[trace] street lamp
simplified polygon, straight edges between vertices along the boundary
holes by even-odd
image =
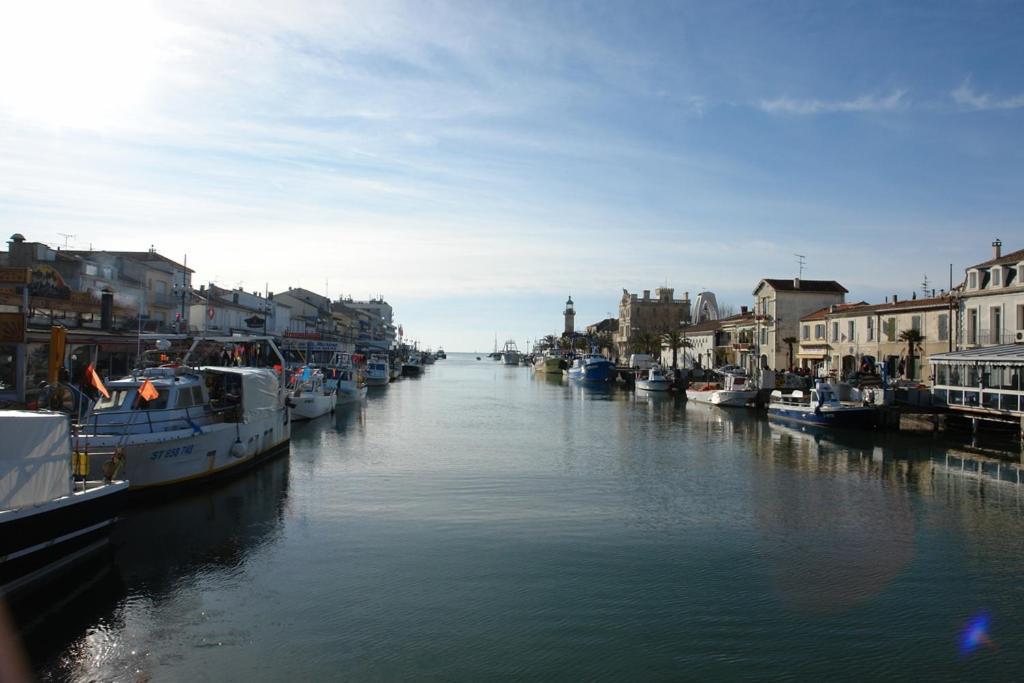
[[[182,327],[186,325],[185,306],[186,298],[190,297],[193,291],[191,287],[185,283],[173,283],[172,289],[173,293],[176,298],[180,298],[181,306],[179,316],[177,333],[182,334]],[[185,332],[187,332],[187,327],[185,327]]]

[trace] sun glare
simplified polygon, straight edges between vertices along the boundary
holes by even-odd
[[[138,111],[154,78],[165,25],[148,3],[139,0],[59,1],[10,2],[0,13],[0,112],[59,127],[105,128]]]

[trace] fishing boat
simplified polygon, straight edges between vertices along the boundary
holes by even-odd
[[[706,382],[692,385],[686,389],[687,399],[697,402],[723,406],[745,406],[757,397],[757,390],[752,387],[747,376],[740,373],[723,373],[719,381],[713,382]]]
[[[336,404],[343,404],[361,400],[367,396],[367,385],[364,375],[361,370],[362,365],[357,366],[355,357],[347,353],[338,353],[332,360],[332,366],[325,370],[326,386],[334,392]],[[385,368],[383,384],[387,384],[388,380]]]
[[[133,490],[199,481],[243,469],[285,450],[290,439],[291,417],[285,383],[280,371],[269,367],[201,366],[190,367],[193,358],[199,359],[204,345],[227,344],[260,347],[247,355],[254,358],[262,356],[281,369],[284,360],[271,337],[222,337],[196,339],[181,362],[138,370],[130,376],[107,383],[103,396],[74,426],[75,448],[89,455],[90,477],[99,479],[103,464],[112,457],[124,458],[124,474]]]
[[[568,368],[568,363],[564,357],[556,353],[548,351],[534,360],[534,369],[536,372],[550,375],[561,375],[563,371]]]
[[[611,361],[601,355],[592,353],[575,358],[565,373],[571,380],[593,383],[602,383],[614,381],[616,376],[616,367]]]
[[[334,390],[326,384],[323,370],[307,366],[293,373],[292,385],[288,398],[294,420],[311,420],[334,411],[336,398]]]
[[[635,382],[636,389],[640,391],[659,392],[666,392],[671,388],[672,382],[660,367],[656,366],[642,372]]]
[[[876,413],[875,407],[868,405],[864,405],[857,390],[847,386],[850,400],[841,401],[838,393],[844,389],[837,384],[819,381],[807,392],[798,389],[785,395],[779,390],[773,390],[770,397],[768,412],[770,418],[792,421],[814,425],[835,427],[850,426],[866,426],[872,424]]]
[[[109,541],[108,533],[123,503],[129,483],[117,478],[118,463],[112,462],[107,466],[111,478],[89,479],[83,476],[87,468],[87,455],[73,454],[69,416],[59,413],[20,411],[0,411],[0,431],[4,436],[4,445],[0,452],[0,596],[7,597],[22,593],[44,579],[71,568],[104,547]],[[77,476],[72,463],[82,466]]]
[[[506,365],[519,365],[520,354],[516,345],[515,341],[510,339],[505,344],[501,352],[501,361]]]
[[[366,366],[364,373],[365,382],[367,386],[385,386],[390,382],[389,365],[389,361],[387,355],[376,354],[371,356]]]
[[[442,360],[446,359],[446,354],[443,348],[439,348],[435,354],[437,359]]]
[[[413,353],[402,363],[401,370],[403,376],[408,377],[417,377],[421,375],[423,369],[419,357],[418,353]]]

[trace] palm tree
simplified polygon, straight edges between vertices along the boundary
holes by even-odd
[[[692,340],[688,339],[678,330],[671,330],[662,334],[660,338],[661,346],[672,350],[672,368],[678,368],[678,349],[693,348]]]
[[[558,338],[554,335],[550,334],[543,337],[543,342],[547,349],[555,350]]]
[[[601,332],[596,335],[595,342],[598,348],[599,352],[603,352],[604,350],[608,350],[610,356],[613,348],[613,338],[611,332]]]
[[[913,369],[915,354],[915,348],[919,348],[921,343],[925,338],[919,330],[913,329],[903,330],[899,335],[899,340],[908,343],[907,362],[905,372],[907,379],[913,379]]]
[[[787,344],[788,348],[789,360],[789,369],[793,369],[793,345],[797,343],[798,339],[793,336],[789,336],[782,339],[783,342]]]
[[[658,336],[653,333],[646,331],[640,331],[635,336],[632,345],[636,353],[644,353],[652,355],[656,354],[660,347],[660,340]]]

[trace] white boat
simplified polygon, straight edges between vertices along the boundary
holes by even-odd
[[[286,403],[286,387],[278,372],[270,368],[204,366],[193,369],[183,366],[148,368],[128,377],[107,383],[110,398],[101,398],[76,426],[75,445],[90,455],[90,476],[98,479],[104,461],[115,455],[124,458],[124,474],[133,490],[197,481],[239,470],[285,450],[290,439],[291,415]],[[276,355],[280,366],[284,361],[270,337],[197,339],[183,361],[186,365],[200,343],[263,344]],[[147,383],[157,394],[152,400],[144,400],[139,393]]]
[[[115,522],[129,484],[120,479],[75,481],[73,466],[73,457],[69,417],[60,413],[19,411],[0,411],[0,432],[4,435],[0,458],[0,597],[9,597],[32,587],[43,579],[70,568],[107,544],[109,528]],[[110,475],[116,477],[116,467],[112,462]]]
[[[388,356],[384,355],[372,355],[367,364],[364,373],[365,382],[367,386],[386,386],[390,381]]]
[[[877,411],[873,406],[863,404],[859,392],[848,385],[842,385],[819,381],[809,392],[798,390],[785,394],[778,390],[773,390],[771,394],[768,409],[769,418],[799,422],[806,424],[832,427],[837,426],[871,426]],[[844,402],[838,397],[843,390],[849,391],[851,400]]]
[[[520,360],[520,354],[516,345],[515,341],[510,339],[505,344],[501,352],[501,360],[506,365],[518,365]]]
[[[292,381],[292,386],[288,395],[288,400],[294,420],[310,420],[332,412],[335,405],[335,391],[326,384],[323,370],[306,366],[295,370]]]
[[[635,384],[637,390],[656,392],[664,392],[670,389],[672,382],[660,367],[656,366],[644,371],[642,371]]]
[[[414,352],[402,363],[402,375],[406,377],[416,377],[420,375],[423,369],[418,354]]]
[[[752,388],[746,375],[738,373],[727,373],[720,376],[722,377],[721,382],[708,382],[692,385],[686,389],[686,395],[688,400],[722,406],[744,406],[757,397],[757,390]]]

